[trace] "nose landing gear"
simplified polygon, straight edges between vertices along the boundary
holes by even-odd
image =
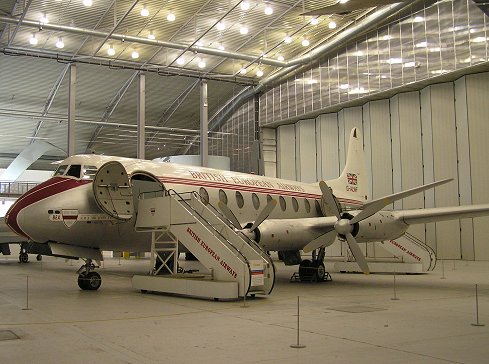
[[[86,259],[85,264],[81,266],[77,273],[79,273],[78,280],[78,286],[83,290],[97,290],[101,285],[101,277],[98,273],[94,271],[97,267],[92,261],[92,259]]]

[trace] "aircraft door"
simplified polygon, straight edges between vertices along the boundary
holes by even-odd
[[[95,175],[93,185],[93,190],[96,202],[101,209],[110,216],[120,220],[127,220],[131,219],[134,213],[133,196],[129,178],[123,165],[120,162],[112,161],[105,164],[99,169]]]

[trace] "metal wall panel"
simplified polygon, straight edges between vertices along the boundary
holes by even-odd
[[[457,134],[458,170],[459,195],[460,205],[466,205],[472,204],[471,168],[470,167],[470,155],[469,134],[467,114],[467,99],[466,78],[463,77],[455,82],[455,106]],[[461,233],[461,253],[462,259],[475,260],[474,246],[473,225],[473,219],[460,219]]]
[[[399,94],[399,121],[401,172],[401,189],[406,190],[423,185],[423,171],[421,129],[421,122],[419,92],[415,91],[406,93]],[[406,198],[399,201],[403,209],[418,208],[424,204],[423,194],[421,193]],[[409,232],[424,242],[425,236],[424,225],[414,225],[409,228]]]
[[[296,132],[296,155],[295,159],[296,171],[296,177],[299,181],[312,183],[317,181],[316,166],[316,148],[315,125],[315,119],[309,119],[307,120],[302,120],[295,124],[296,126],[295,130]]]
[[[338,126],[337,113],[321,115],[316,119],[316,137],[317,173],[318,179],[327,180],[337,178],[340,172],[339,167],[338,131]]]
[[[457,148],[453,83],[449,83],[439,84],[430,86],[431,90],[431,102],[432,118],[434,174],[435,180],[439,180],[447,178],[455,178],[454,182],[435,188],[435,203],[437,207],[450,206],[454,206],[458,205],[457,161]],[[443,259],[461,259],[460,238],[460,229],[459,220],[436,223],[436,232],[438,248],[437,251],[439,257]]]
[[[370,127],[370,136],[364,135],[364,139],[370,138],[371,150],[371,157],[372,193],[371,198],[379,198],[387,194],[392,194],[392,165],[391,142],[390,113],[390,109],[389,100],[369,101]],[[369,158],[368,154],[366,157]]]
[[[364,151],[365,155],[365,162],[368,181],[369,186],[368,187],[368,198],[370,199],[372,195],[372,155],[371,132],[371,122],[370,107],[370,103],[367,103],[362,107],[363,129]]]
[[[289,125],[285,125],[278,127],[277,132],[277,177],[292,180],[296,180],[296,172],[295,163],[291,163],[291,161],[295,161],[296,156],[295,143],[295,127],[294,123]]]
[[[434,182],[433,151],[432,121],[431,104],[431,89],[428,87],[420,91],[421,115],[422,134],[423,156],[423,166],[424,184]],[[425,224],[425,242],[436,251],[437,249],[436,228],[435,223]],[[435,203],[434,190],[433,189],[425,191],[425,208],[435,207]]]
[[[392,150],[391,149],[392,157],[392,170],[393,192],[400,192],[402,189],[401,162],[400,130],[399,100],[399,95],[396,95],[390,99],[391,120]],[[397,201],[393,204],[395,209],[402,209],[402,201]]]
[[[470,149],[472,184],[472,199],[474,204],[485,203],[489,203],[489,194],[488,190],[489,172],[488,164],[489,156],[488,140],[489,130],[489,109],[486,102],[489,98],[489,73],[482,73],[484,74],[470,75],[466,76],[467,88],[467,108]],[[488,242],[489,230],[489,217],[474,218],[474,238],[475,260],[489,260],[489,246]]]
[[[261,138],[262,144],[261,146],[262,150],[263,170],[263,175],[270,177],[277,177],[277,142],[276,129],[266,128],[261,128]]]

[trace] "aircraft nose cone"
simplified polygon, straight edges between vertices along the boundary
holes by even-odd
[[[22,207],[21,199],[19,199],[10,207],[5,216],[5,222],[8,227],[14,232],[19,235],[28,238],[26,239],[30,239],[28,235],[24,232],[19,224],[19,215],[21,212],[23,205]]]

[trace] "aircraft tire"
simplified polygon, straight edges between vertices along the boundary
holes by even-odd
[[[36,256],[36,260],[39,261],[43,260],[42,259],[42,255],[40,254],[39,254]]]
[[[29,259],[28,254],[24,252],[21,252],[19,255],[19,263],[28,263]]]
[[[314,268],[314,274],[317,281],[323,281],[325,278],[326,274],[325,267],[323,262],[319,260],[316,260],[312,262],[311,267]]]
[[[313,277],[313,269],[311,269],[311,261],[309,260],[304,260],[300,263],[299,268],[299,277],[301,281],[311,281]]]
[[[101,276],[96,272],[92,272],[94,271],[84,274],[80,274],[78,277],[78,283],[79,287],[83,290],[98,290],[101,285]]]

